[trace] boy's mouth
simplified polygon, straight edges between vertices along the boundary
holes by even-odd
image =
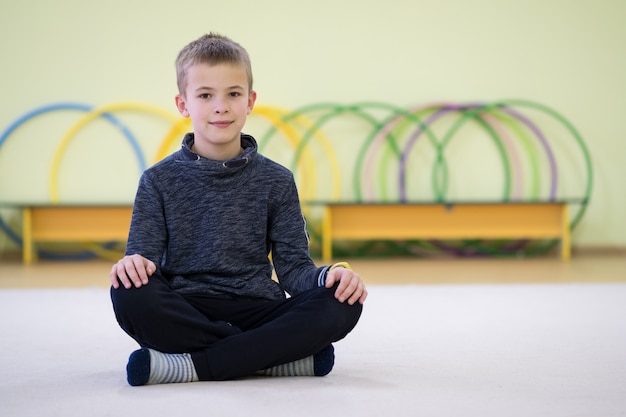
[[[210,125],[220,128],[225,128],[229,126],[234,122],[231,121],[213,121],[215,122],[210,122]]]

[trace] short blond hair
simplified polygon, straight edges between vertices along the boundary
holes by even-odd
[[[176,60],[177,83],[180,94],[184,95],[187,85],[187,72],[190,66],[202,63],[213,65],[225,63],[243,66],[247,74],[249,91],[252,91],[253,79],[250,59],[248,53],[241,45],[227,37],[214,33],[209,33],[186,45],[180,52]]]

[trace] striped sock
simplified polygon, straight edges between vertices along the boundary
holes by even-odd
[[[199,380],[192,361],[190,354],[170,354],[162,353],[151,349],[143,348],[134,352],[130,355],[127,367],[127,377],[128,383],[132,386],[151,384],[194,382]]]
[[[334,363],[334,347],[330,345],[321,351],[311,356],[306,357],[302,359],[284,364],[279,365],[263,370],[258,371],[256,374],[262,376],[325,376],[332,370]]]

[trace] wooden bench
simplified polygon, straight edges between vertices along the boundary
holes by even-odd
[[[335,239],[355,240],[438,239],[531,239],[556,238],[561,240],[561,259],[570,260],[570,232],[568,206],[566,202],[480,203],[359,203],[315,202],[310,204],[324,205],[322,232],[322,256],[325,263],[332,262],[332,244]]]
[[[123,242],[127,240],[132,212],[132,206],[124,205],[32,205],[21,207],[22,215],[22,232],[23,244],[22,255],[24,263],[31,264],[36,258],[35,244],[39,242],[100,242],[119,241]]]
[[[332,262],[332,244],[334,240],[411,239],[561,239],[561,258],[567,261],[570,257],[570,232],[567,202],[479,203],[359,203],[313,202],[308,204],[323,205],[324,209],[322,229],[322,256],[325,263]],[[23,262],[29,264],[36,260],[36,244],[40,242],[93,242],[126,241],[133,207],[129,205],[30,205],[20,207],[23,217]]]

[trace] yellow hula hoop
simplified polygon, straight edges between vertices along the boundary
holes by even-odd
[[[170,153],[170,149],[175,141],[180,140],[183,134],[189,131],[191,126],[191,121],[189,118],[185,118],[181,117],[172,126],[170,130],[162,140],[153,162],[155,163],[163,159]]]
[[[89,122],[105,113],[109,113],[117,111],[137,110],[155,114],[166,119],[174,123],[178,122],[178,117],[160,107],[138,102],[120,102],[99,107],[81,117],[65,134],[55,152],[51,169],[49,183],[51,198],[52,202],[59,202],[58,185],[58,174],[62,157],[69,143],[79,130],[83,128]]]

